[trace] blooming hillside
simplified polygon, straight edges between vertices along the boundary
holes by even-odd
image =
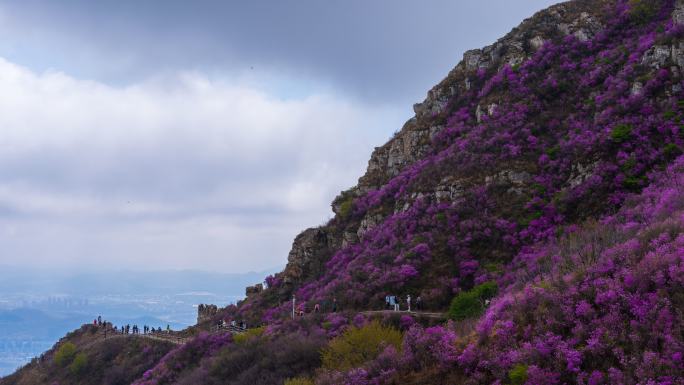
[[[251,297],[240,309],[243,316],[256,316],[252,322],[268,321],[288,313],[286,305],[273,311],[272,305],[288,300],[292,294],[309,305],[337,298],[343,308],[366,309],[382,307],[386,294],[407,293],[421,297],[428,308],[443,309],[455,294],[487,281],[500,279],[524,247],[565,234],[568,226],[618,210],[626,198],[649,184],[648,172],[669,163],[681,153],[682,141],[680,126],[684,111],[680,66],[684,60],[684,49],[681,42],[683,27],[672,19],[681,12],[672,1],[622,1],[618,2],[578,1],[551,8],[546,14],[581,6],[578,21],[591,20],[593,37],[584,29],[566,35],[561,28],[550,32],[526,28],[521,34],[537,44],[526,58],[505,56],[508,47],[498,48],[498,62],[469,68],[463,63],[443,82],[454,91],[441,108],[407,125],[407,130],[418,124],[434,128],[420,158],[377,187],[361,184],[341,196],[336,218],[321,230],[328,241],[315,243],[301,254],[320,256],[310,262],[309,275],[300,274],[298,283],[290,274],[301,261],[292,259],[286,271],[269,279],[271,287],[260,296]],[[582,10],[586,8],[601,11],[593,17]],[[545,33],[551,37],[544,39],[532,33]]]
[[[291,380],[290,384],[405,384],[480,383],[549,384],[578,383],[589,384],[646,383],[679,384],[684,375],[684,317],[684,159],[682,155],[664,170],[649,174],[650,185],[642,193],[628,195],[622,208],[615,213],[568,227],[563,235],[524,248],[497,281],[501,294],[495,297],[481,317],[424,327],[409,315],[383,321],[390,326],[384,328],[364,317],[352,313],[325,315],[272,324],[265,330],[237,341],[225,340],[218,344],[206,335],[170,353],[152,370],[145,374],[141,384],[194,383],[273,383],[296,374],[305,374],[310,377]]]

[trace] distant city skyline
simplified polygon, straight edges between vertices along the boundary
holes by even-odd
[[[330,203],[337,193],[354,185],[364,171],[372,149],[383,144],[412,114],[411,103],[422,101],[427,90],[442,79],[467,50],[490,44],[525,19],[556,1],[371,1],[321,2],[313,0],[241,3],[220,1],[88,1],[0,1],[0,143],[4,149],[0,154],[0,265],[90,270],[125,269],[139,270],[192,269],[228,272],[258,271],[285,264],[293,238],[305,228],[320,225],[331,217]]]

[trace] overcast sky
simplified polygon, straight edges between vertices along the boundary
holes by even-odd
[[[364,171],[372,148],[383,144],[412,114],[412,106],[457,63],[465,50],[490,44],[536,11],[556,2],[545,0],[418,0],[276,0],[271,1],[87,0],[0,0],[0,257],[0,265],[63,267],[78,269],[193,269],[240,272],[284,265],[294,236],[304,228],[322,224],[332,216],[329,204],[338,192],[353,185]]]

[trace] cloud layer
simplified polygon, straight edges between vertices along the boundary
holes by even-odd
[[[464,50],[489,44],[509,31],[523,19],[558,0],[421,0],[356,0],[334,1],[306,0],[244,1],[204,0],[98,0],[23,0],[0,2],[0,55],[36,69],[61,68],[82,77],[122,83],[178,68],[237,73],[252,71],[260,77],[269,72],[278,72],[312,80],[318,86],[324,84],[366,100],[398,102],[407,107],[423,98],[428,89],[446,75],[461,57]]]
[[[175,73],[120,87],[76,79],[60,72],[37,73],[3,59],[0,63],[0,198],[0,242],[3,246],[1,263],[14,264],[71,265],[89,268],[125,267],[154,268],[195,268],[242,271],[283,264],[293,237],[301,229],[324,222],[330,214],[329,203],[339,190],[353,185],[362,172],[374,144],[380,144],[402,123],[396,110],[354,103],[326,93],[279,99],[241,79],[214,78],[195,72]]]

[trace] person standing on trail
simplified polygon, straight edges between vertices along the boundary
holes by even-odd
[[[411,312],[411,297],[409,293],[407,296],[407,311],[410,312]]]
[[[421,296],[418,296],[416,299],[416,309],[417,311],[421,311],[422,309],[422,300]]]
[[[336,313],[338,309],[337,301],[336,298],[333,298],[332,311],[334,313]]]
[[[102,317],[99,315],[97,318],[97,322],[98,326],[101,326],[102,324]]]
[[[168,323],[166,328],[167,334],[170,334],[170,326]]]
[[[95,326],[97,326],[97,319],[94,319],[93,324]]]
[[[389,297],[390,306],[392,306],[395,312],[398,311],[399,311],[399,305],[396,296],[393,295]]]
[[[318,303],[317,302],[314,306],[314,311],[315,313],[319,313],[320,311],[320,304]]]

